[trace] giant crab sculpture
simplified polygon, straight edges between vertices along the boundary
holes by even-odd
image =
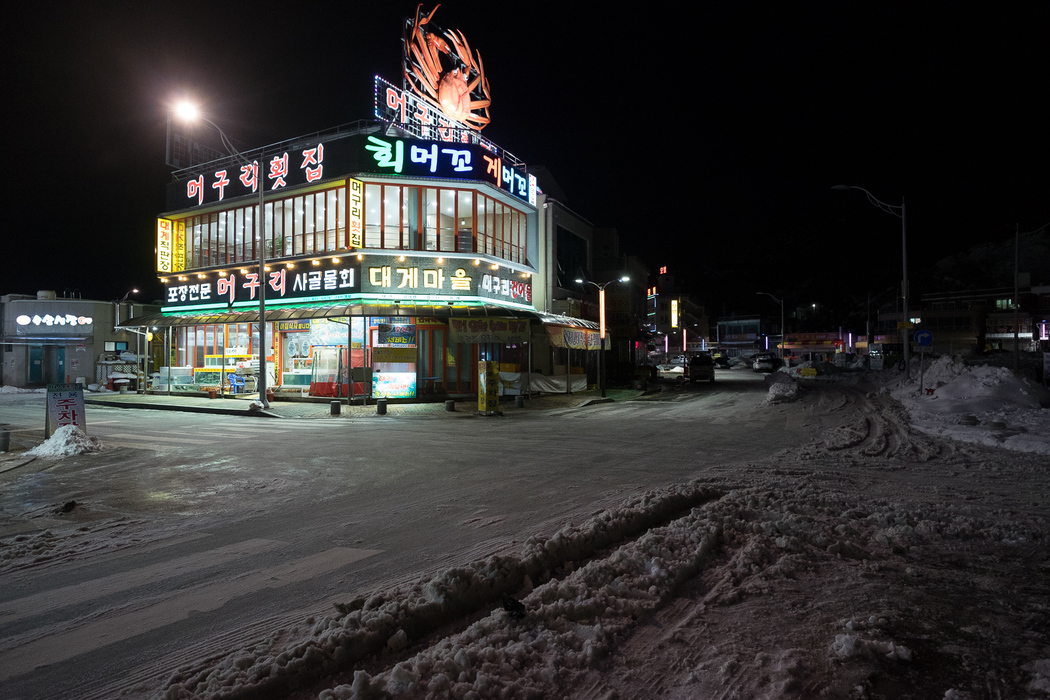
[[[489,123],[490,94],[488,81],[485,77],[480,53],[473,54],[463,34],[455,30],[443,31],[430,23],[440,4],[423,18],[421,3],[417,8],[415,19],[410,23],[406,22],[404,62],[404,76],[411,91],[440,110],[448,117],[473,129],[480,130]]]

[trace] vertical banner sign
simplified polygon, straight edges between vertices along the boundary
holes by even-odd
[[[185,271],[186,267],[185,252],[186,254],[185,235],[185,221],[181,220],[176,223],[174,233],[173,272]]]
[[[45,440],[56,430],[65,425],[75,425],[82,431],[86,432],[86,423],[84,411],[84,403],[83,384],[48,384],[47,389],[47,411],[45,429]]]
[[[348,177],[348,228],[349,238],[348,245],[352,248],[358,248],[363,247],[363,182]]]
[[[498,363],[490,361],[479,361],[478,365],[479,379],[478,404],[479,412],[483,415],[493,415],[498,414],[499,388]]]
[[[173,240],[172,221],[158,217],[157,222],[157,272],[170,273],[173,269]]]

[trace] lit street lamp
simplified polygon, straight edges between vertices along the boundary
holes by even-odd
[[[900,330],[902,335],[904,359],[906,376],[910,376],[910,340],[908,336],[908,283],[906,233],[906,218],[905,201],[903,195],[901,206],[889,205],[879,200],[867,190],[861,187],[846,185],[837,185],[830,188],[834,190],[843,190],[856,189],[865,193],[870,203],[885,212],[901,219],[902,225],[902,283],[901,288],[903,319]]]
[[[606,323],[605,316],[605,289],[609,284],[629,281],[629,277],[625,275],[623,276],[603,283],[599,283],[579,278],[574,281],[579,284],[590,284],[599,289],[599,304],[600,310],[599,315],[600,319],[599,323],[600,329],[600,348],[598,357],[599,361],[599,380],[602,398],[606,397],[606,388],[605,363],[604,359],[605,349]]]
[[[218,132],[223,145],[231,155],[235,156],[238,160],[254,169],[255,180],[259,195],[258,212],[255,218],[256,235],[255,239],[258,245],[259,331],[259,369],[258,384],[259,400],[265,409],[269,408],[266,392],[267,367],[266,358],[267,347],[265,298],[266,278],[263,219],[265,211],[264,206],[264,179],[262,169],[261,154],[260,160],[250,161],[234,147],[225,133],[216,123],[200,114],[195,105],[183,101],[175,107],[175,116],[185,122],[202,121],[208,124]]]
[[[760,292],[756,292],[756,295],[764,295],[770,297],[780,305],[781,311],[781,318],[780,333],[781,337],[780,346],[780,352],[779,356],[782,361],[784,357],[784,347],[786,340],[784,321],[784,299],[779,299],[770,293]]]

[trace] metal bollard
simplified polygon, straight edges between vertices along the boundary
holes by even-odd
[[[384,398],[379,398],[376,405],[377,409],[377,415],[386,415],[387,411],[387,400]]]
[[[0,452],[8,452],[10,448],[10,432],[6,431],[0,431]]]
[[[516,408],[524,408],[524,397],[520,395],[519,395],[515,397],[515,404]]]
[[[445,410],[448,412],[455,412],[455,400],[445,400]]]
[[[341,401],[330,401],[330,407],[331,415],[336,416],[340,415],[341,409]]]

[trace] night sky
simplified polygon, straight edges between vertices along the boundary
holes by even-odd
[[[1050,5],[1043,3],[638,3],[621,10],[608,3],[542,1],[526,3],[445,2],[433,19],[442,29],[460,29],[484,60],[492,91],[492,124],[482,133],[531,165],[546,165],[566,194],[565,204],[595,224],[619,229],[622,251],[639,256],[654,271],[663,264],[715,314],[769,312],[756,290],[787,295],[789,306],[812,302],[828,306],[900,283],[901,222],[869,205],[861,191],[832,192],[832,184],[860,185],[891,205],[907,200],[909,261],[914,297],[932,263],[977,243],[1002,240],[1050,222],[1050,143],[1045,93],[1050,66]],[[166,109],[179,96],[189,96],[245,150],[371,116],[374,74],[400,84],[401,20],[416,11],[413,3],[319,3],[303,2],[51,3],[7,13],[3,43],[6,101],[3,252],[0,261],[0,294],[45,290],[111,300],[138,286],[147,301],[159,296],[153,257],[155,216],[162,211],[170,171],[164,164]]]

